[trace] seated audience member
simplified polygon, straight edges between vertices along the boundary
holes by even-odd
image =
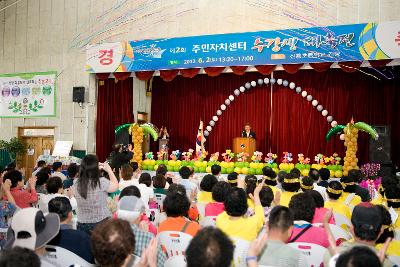
[[[37,193],[42,194],[47,194],[46,184],[48,180],[51,176],[51,171],[49,168],[45,167],[43,168],[41,168],[35,175],[37,179],[36,186],[35,188]]]
[[[211,166],[211,171],[212,175],[213,175],[219,180],[217,181],[222,181],[224,180],[222,176],[221,178],[221,167],[218,165],[215,164]]]
[[[270,167],[266,166],[262,169],[263,174],[263,178],[265,182],[265,185],[271,188],[273,192],[274,196],[275,196],[277,191],[279,191],[281,190],[277,188],[277,175]]]
[[[187,218],[190,215],[188,214],[191,204],[187,196],[185,188],[181,185],[174,185],[169,188],[165,199],[163,203],[163,209],[166,211],[167,219],[160,223],[158,228],[158,232],[169,231],[178,231],[186,233],[193,236],[199,231],[200,227],[198,223],[191,221]]]
[[[328,196],[328,200],[324,202],[324,207],[328,209],[332,209],[333,212],[340,214],[350,220],[351,218],[351,212],[349,207],[339,200],[343,192],[343,188],[340,182],[336,181],[330,181],[326,190]]]
[[[230,190],[226,196],[224,203],[225,211],[216,217],[216,226],[226,233],[230,238],[234,237],[249,241],[254,240],[264,224],[264,210],[261,204],[259,195],[261,190],[264,185],[264,181],[254,189],[254,215],[249,217],[245,216],[248,208],[246,191],[241,188],[235,187]]]
[[[140,257],[150,243],[154,236],[150,231],[149,233],[149,228],[147,224],[141,221],[141,217],[145,216],[145,206],[142,200],[135,196],[123,196],[120,200],[118,204],[118,209],[115,216],[119,219],[126,220],[130,225],[133,233],[135,237],[135,246],[133,254]],[[165,255],[162,250],[160,246],[158,246],[157,257],[157,266],[163,267],[166,259]]]
[[[317,185],[326,188],[328,185],[328,181],[330,177],[330,170],[326,168],[322,168],[319,171],[318,170],[320,179]]]
[[[289,208],[293,215],[295,221],[294,226],[289,242],[303,242],[316,244],[328,248],[329,246],[328,236],[323,228],[314,226],[311,224],[314,216],[316,205],[313,198],[309,195],[305,193],[300,193],[294,196],[293,196],[289,204]]]
[[[364,246],[355,246],[349,250],[339,255],[339,256],[336,262],[336,267],[378,267],[382,266],[379,258],[376,252],[369,248]]]
[[[357,184],[356,186],[355,193],[360,196],[362,201],[365,202],[367,202],[371,200],[371,198],[368,189],[362,187],[358,184],[362,181],[363,177],[363,176],[360,170],[353,169],[348,172],[348,177],[349,177]]]
[[[189,166],[190,171],[190,175],[188,180],[194,184],[196,185],[196,190],[198,190],[199,186],[199,181],[196,176],[194,170],[195,169],[191,166]]]
[[[282,183],[282,187],[284,191],[281,193],[280,200],[280,205],[287,207],[288,207],[290,201],[293,196],[298,193],[298,192],[300,188],[300,182],[299,178],[295,177],[290,173],[287,173],[284,178]]]
[[[287,174],[286,171],[279,171],[277,174],[277,183],[276,187],[280,190],[283,190],[282,183],[283,185],[283,181]]]
[[[131,259],[135,246],[135,237],[128,222],[123,220],[115,219],[113,220],[107,220],[99,224],[95,227],[91,236],[93,254],[99,266],[104,267],[109,267],[113,266],[118,267],[126,267]]]
[[[274,195],[272,190],[271,187],[264,185],[260,192],[260,200],[261,204],[264,209],[264,216],[267,218],[272,207],[271,206],[272,202],[274,199]]]
[[[23,189],[24,185],[23,178],[21,172],[15,170],[11,170],[4,175],[3,180],[7,180],[7,179],[11,181],[11,187],[10,191],[15,201],[15,204],[20,208],[25,208],[29,207],[34,203],[38,201],[37,193],[35,189],[36,185],[36,177],[31,177],[28,181],[28,185],[27,189]]]
[[[140,178],[141,170],[137,162],[130,162],[129,165],[131,166],[133,173],[132,178],[137,180],[136,181],[138,182],[139,176]]]
[[[163,194],[165,195],[167,191],[166,191],[165,187],[167,182],[164,176],[160,174],[157,174],[157,175],[153,177],[153,189],[155,194]]]
[[[24,248],[16,246],[11,249],[1,251],[0,256],[0,266],[3,267],[41,267],[41,263],[39,258],[37,254],[33,251],[27,248]]]
[[[400,186],[398,185],[391,185],[385,189],[385,194],[388,208],[393,208],[394,210],[397,214],[397,220],[394,222],[393,223],[394,228],[396,229],[400,229]]]
[[[340,181],[343,187],[343,192],[339,200],[346,204],[348,206],[353,206],[353,207],[361,203],[361,197],[355,194],[356,187],[356,183],[352,178],[348,176],[343,176]]]
[[[382,232],[376,242],[376,249],[380,250],[389,237],[392,240],[389,245],[386,252],[386,255],[399,257],[400,255],[400,240],[395,240],[394,237],[395,236],[394,232],[394,228],[392,224],[392,219],[390,213],[386,207],[382,205],[376,205],[376,207],[380,210],[381,214],[382,222]]]
[[[187,262],[187,267],[230,267],[233,260],[234,250],[234,246],[232,242],[229,237],[225,235],[222,231],[216,228],[212,227],[206,227],[198,232],[196,236],[192,239],[185,253],[186,258]]]
[[[379,187],[377,191],[377,193],[371,201],[372,204],[379,205],[386,205],[387,207],[385,192],[387,188],[396,187],[398,183],[397,178],[390,176],[383,176],[381,181],[381,185]]]
[[[41,259],[41,266],[43,267],[54,266],[48,262],[46,258],[42,257],[45,253],[45,245],[58,234],[60,227],[60,220],[58,215],[54,213],[50,213],[45,216],[39,209],[30,207],[22,209],[16,212],[7,233],[7,242],[4,249],[10,249],[16,247],[26,248],[34,251]]]
[[[88,262],[94,264],[94,258],[91,249],[90,236],[86,233],[82,231],[72,229],[71,223],[73,216],[72,211],[72,207],[68,198],[62,196],[58,196],[50,200],[48,204],[48,208],[49,212],[54,213],[59,215],[60,221],[60,229],[58,234],[47,244],[64,248],[70,251],[79,256]]]
[[[67,171],[68,175],[67,179],[63,181],[63,185],[64,189],[66,189],[72,186],[73,184],[74,179],[77,178],[79,171],[79,167],[76,163],[72,163],[68,166]]]
[[[314,180],[310,177],[306,176],[300,179],[300,187],[303,192],[305,192],[309,190],[313,190],[314,188]]]
[[[206,175],[205,175],[201,181],[200,186],[200,191],[197,196],[197,200],[199,203],[203,203],[206,204],[212,202],[212,189],[217,182],[218,182],[217,178],[214,175],[208,174]]]
[[[350,250],[354,247],[362,246],[363,247],[367,247],[377,252],[375,245],[381,233],[382,221],[381,213],[379,209],[375,206],[369,203],[364,202],[354,207],[351,219],[352,226],[350,227],[350,231],[354,239],[347,241],[343,242],[337,249],[337,253],[342,253],[346,252]],[[328,266],[328,263],[331,256],[328,251],[324,256],[324,266]],[[386,259],[383,264],[384,267],[388,267],[393,265]]]
[[[62,197],[66,196],[69,200],[74,211],[77,207],[77,202],[75,198],[72,193],[72,189],[66,189],[65,195],[63,195],[64,191],[63,189],[63,185],[62,181],[60,177],[53,176],[52,175],[47,182],[46,186],[48,194],[46,194],[42,195],[39,201],[38,200],[39,207],[45,214],[48,213],[48,204],[50,200],[56,197]]]
[[[156,171],[156,175],[163,175],[165,178],[168,184],[165,186],[167,186],[166,188],[167,190],[168,186],[174,182],[173,180],[174,176],[173,174],[169,173],[167,168],[166,165],[162,164],[160,164],[157,169]]]
[[[238,179],[240,179],[238,173],[234,172],[233,172],[227,175],[227,181],[231,186],[232,187],[237,187],[238,183]]]
[[[314,190],[307,190],[309,191],[305,192],[306,194],[311,196],[314,200],[316,207],[314,215],[312,222],[313,224],[316,223],[323,223],[325,214],[329,211],[327,208],[324,208],[324,201],[320,193]],[[334,216],[331,216],[330,220],[328,221],[330,225],[331,224],[335,224],[335,221]]]
[[[192,191],[196,191],[197,185],[192,182],[189,179],[190,175],[191,177],[191,172],[192,172],[190,168],[186,166],[183,166],[179,171],[179,172],[181,179],[179,180],[179,184],[183,185],[185,188],[188,197],[191,195]]]
[[[54,162],[52,166],[53,171],[52,176],[56,176],[61,178],[63,180],[61,181],[65,181],[68,178],[61,172],[62,170],[62,162]]]
[[[300,170],[296,168],[294,168],[290,170],[290,174],[294,177],[296,178],[300,178],[301,174]]]
[[[257,186],[257,179],[255,175],[246,175],[245,180],[245,189],[247,197],[248,209],[248,215],[250,215],[254,214],[254,202],[252,198],[254,191]]]
[[[9,219],[11,219],[13,215],[16,210],[16,206],[15,201],[10,191],[11,184],[11,180],[5,180],[3,184],[1,185],[1,189],[0,194],[7,197],[7,201],[0,200],[0,229],[7,229],[9,226],[8,221],[12,221]],[[6,233],[2,232],[0,234],[0,247],[1,249],[4,245],[6,241]]]
[[[89,155],[84,156],[81,163],[78,178],[74,179],[73,192],[78,204],[77,213],[78,222],[77,229],[90,234],[92,230],[97,224],[111,216],[111,212],[107,205],[108,193],[112,193],[118,190],[118,181],[108,163],[99,163],[96,155]],[[109,178],[101,177],[100,168],[108,174]]]
[[[133,171],[132,167],[128,164],[123,164],[125,165],[122,165],[119,171],[119,179],[120,177],[119,184],[119,190],[122,191],[125,187],[134,185],[137,186],[138,186],[139,183],[138,180],[133,178]]]
[[[37,172],[38,172],[43,168],[45,168],[47,164],[46,163],[44,160],[39,160],[37,163],[37,164],[32,173],[32,176],[36,176]]]
[[[287,244],[292,232],[294,218],[289,208],[282,206],[276,206],[271,211],[269,215],[268,228],[269,228],[268,237],[268,241],[266,246],[259,257],[259,264],[269,266],[296,267],[304,267],[308,266],[307,261],[301,252],[291,247]]]
[[[141,194],[139,189],[135,186],[128,186],[122,190],[119,196],[119,199],[123,199],[121,198],[129,196],[134,196],[140,199],[141,198]],[[146,224],[148,228],[150,233],[152,233],[155,237],[157,234],[157,228],[155,227],[147,216],[146,213],[142,213],[140,219],[141,224],[142,222]],[[114,214],[114,219],[116,215],[117,214]]]
[[[313,179],[314,183],[313,191],[314,190],[315,190],[320,193],[324,200],[325,201],[327,200],[326,189],[325,187],[317,185],[320,180],[320,175],[319,171],[313,168],[311,168],[309,172],[309,177]]]
[[[224,203],[226,196],[226,195],[229,191],[231,187],[229,183],[222,181],[218,181],[214,186],[212,190],[212,197],[213,201],[209,203],[205,206],[205,216],[217,216],[224,211]]]
[[[142,173],[140,176],[139,180],[139,184],[137,186],[139,189],[141,194],[141,198],[144,203],[145,203],[146,209],[149,209],[149,202],[155,201],[154,200],[154,193],[153,188],[151,188],[152,181],[149,173]]]

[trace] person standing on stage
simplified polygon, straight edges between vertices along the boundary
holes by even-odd
[[[255,139],[256,137],[256,135],[254,131],[252,131],[251,125],[248,123],[246,123],[244,127],[244,130],[242,132],[242,136],[241,134],[242,137],[253,138]]]
[[[162,126],[159,132],[159,138],[162,139],[169,139],[169,135],[166,127]]]

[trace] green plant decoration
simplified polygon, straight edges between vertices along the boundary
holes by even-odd
[[[18,156],[22,156],[26,153],[27,149],[27,145],[23,140],[16,137],[14,137],[9,140],[11,141],[0,140],[0,149],[5,149],[9,154],[12,161],[14,161],[17,157]]]

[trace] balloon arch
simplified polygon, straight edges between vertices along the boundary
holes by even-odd
[[[289,82],[286,80],[271,78],[265,78],[263,79],[258,79],[256,83],[256,81],[247,82],[243,85],[233,91],[233,95],[229,95],[224,102],[216,112],[216,113],[209,122],[209,123],[204,132],[204,136],[208,137],[219,118],[230,104],[238,97],[242,94],[258,85],[260,86],[264,84],[268,85],[268,84],[272,85],[276,84],[281,85],[290,89],[299,94],[306,100],[311,103],[313,107],[314,107],[320,112],[322,116],[326,117],[327,122],[333,127],[337,126],[337,121],[335,121],[332,115],[328,115],[328,111],[320,104],[319,104],[318,100],[314,99],[312,95],[308,94],[308,92],[304,90],[299,86],[296,87],[296,84],[293,82]]]

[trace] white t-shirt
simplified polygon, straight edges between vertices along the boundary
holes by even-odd
[[[137,179],[126,180],[122,180],[122,178],[119,182],[119,190],[121,191],[125,188],[129,186],[133,186],[131,185],[138,187],[139,184]]]
[[[153,188],[149,187],[148,187],[144,184],[138,184],[137,187],[139,188],[141,195],[141,200],[144,202],[146,209],[149,209],[149,205],[148,204],[150,199],[153,198],[154,198],[154,193]]]
[[[40,194],[39,197],[38,206],[39,204],[39,208],[44,214],[48,213],[48,204],[53,198],[58,197],[64,197],[68,198],[67,196],[57,193],[53,194]],[[72,209],[72,210],[76,210],[77,206],[77,202],[75,198],[76,197],[69,198]]]
[[[328,199],[327,193],[326,192],[326,188],[321,186],[317,185],[317,183],[314,183],[314,190],[320,193],[324,200],[325,201],[329,200]]]
[[[67,178],[63,173],[59,172],[55,172],[53,173],[52,173],[51,177],[52,177],[56,176],[61,178],[62,181],[66,180]]]

